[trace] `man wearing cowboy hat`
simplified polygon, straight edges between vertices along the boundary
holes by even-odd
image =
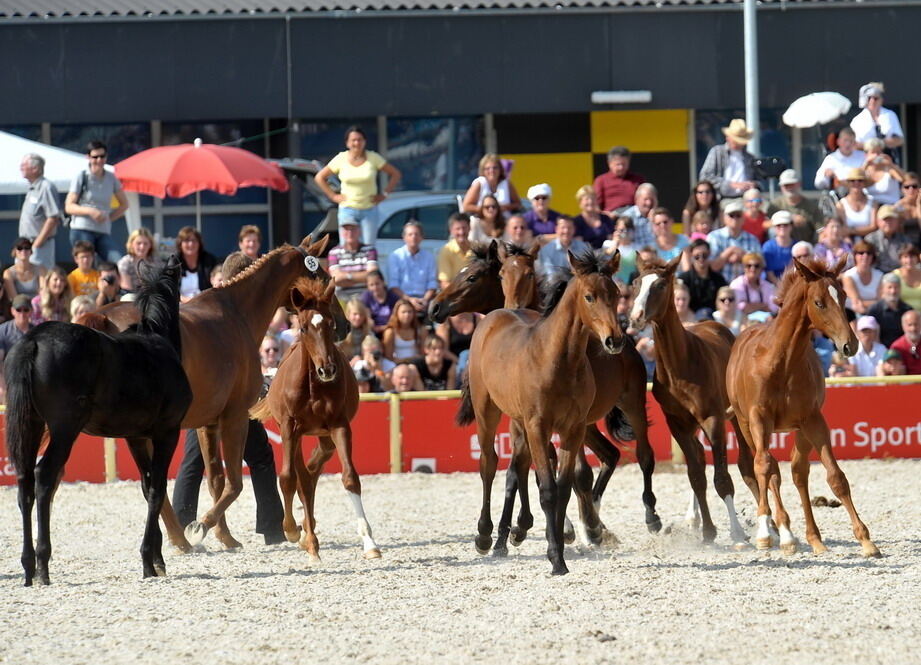
[[[710,181],[724,199],[740,198],[746,190],[761,185],[756,181],[754,167],[754,157],[744,149],[755,132],[747,127],[745,121],[737,118],[732,120],[729,126],[721,129],[726,138],[726,142],[711,148],[701,169],[698,179]]]

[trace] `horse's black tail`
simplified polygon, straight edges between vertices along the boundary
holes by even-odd
[[[468,376],[469,372],[465,372],[463,377],[461,389],[461,403],[455,418],[455,423],[459,426],[465,426],[474,422],[475,418],[470,392]]]
[[[605,424],[610,435],[618,442],[622,443],[635,440],[636,436],[634,429],[627,419],[623,411],[619,407],[614,407],[605,417]]]
[[[139,273],[142,283],[135,301],[141,318],[138,328],[140,334],[153,334],[162,336],[168,339],[177,353],[181,355],[181,347],[179,325],[179,293],[180,263],[175,254],[169,257],[165,266],[159,269],[150,267],[143,263],[139,265]]]
[[[37,343],[28,337],[23,339],[12,348],[4,364],[4,374],[7,386],[6,425],[6,447],[10,460],[20,476],[29,468],[34,468],[40,445],[44,427],[33,405],[32,378],[37,347]]]

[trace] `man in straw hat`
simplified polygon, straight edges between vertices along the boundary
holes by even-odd
[[[721,129],[727,141],[710,149],[698,178],[711,182],[724,199],[732,199],[741,197],[747,189],[761,185],[756,181],[754,169],[754,157],[744,149],[755,133],[746,126],[745,120],[736,118],[726,127]]]

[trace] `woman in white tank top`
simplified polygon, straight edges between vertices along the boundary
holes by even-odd
[[[485,154],[479,162],[479,176],[472,182],[465,195],[462,204],[463,211],[470,214],[476,214],[480,207],[485,196],[492,195],[496,197],[499,202],[503,212],[520,209],[521,205],[520,199],[514,187],[506,175],[501,160],[497,154]]]
[[[855,266],[847,270],[842,275],[842,284],[847,297],[846,306],[858,314],[865,314],[869,309],[880,297],[880,289],[883,273],[874,267],[876,260],[876,250],[874,246],[864,241],[859,241],[854,246],[852,250],[855,262]]]
[[[846,179],[849,193],[837,203],[838,218],[846,225],[848,233],[853,235],[864,236],[875,229],[874,216],[874,199],[865,192],[864,188],[867,181],[864,169],[850,169],[847,173]]]
[[[865,169],[868,183],[867,192],[881,205],[893,205],[900,199],[900,183],[905,179],[905,172],[895,165],[891,157],[885,154],[885,144],[878,137],[865,141],[866,158]]]
[[[400,299],[394,306],[387,326],[384,330],[382,340],[384,356],[395,363],[422,356],[422,351],[425,334],[425,330],[420,323],[412,304],[407,299]]]

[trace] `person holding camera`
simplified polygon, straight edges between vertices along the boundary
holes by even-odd
[[[99,278],[97,282],[97,287],[98,291],[95,297],[96,308],[118,301],[121,297],[121,293],[119,275],[117,267],[114,263],[108,262],[104,262],[99,265]]]
[[[880,205],[894,205],[901,199],[901,183],[905,178],[905,172],[895,164],[890,156],[885,153],[885,144],[880,138],[871,138],[864,143],[866,154],[864,169],[867,179],[867,191]]]
[[[359,382],[366,380],[370,383],[370,392],[385,392],[391,389],[391,374],[395,366],[392,361],[384,357],[381,342],[373,335],[367,335],[361,343],[361,356],[353,359],[351,365]],[[358,373],[362,371],[362,377],[367,376],[367,379],[358,379]]]

